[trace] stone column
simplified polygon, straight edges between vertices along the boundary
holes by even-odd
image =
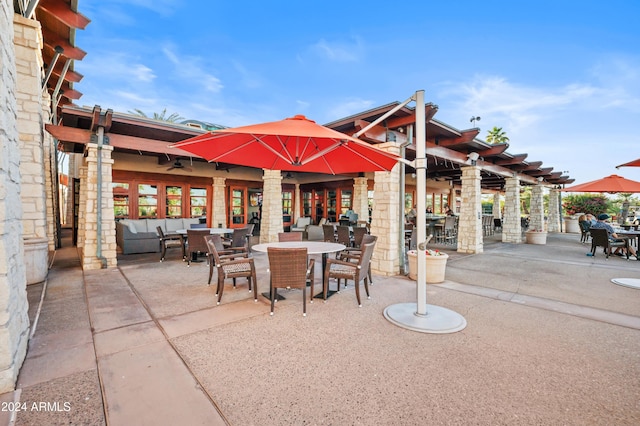
[[[24,247],[27,275],[27,284],[41,282],[46,278],[48,270],[48,254],[50,243],[53,250],[52,232],[47,236],[47,214],[44,146],[42,82],[42,43],[40,25],[37,21],[23,18],[19,15],[14,16],[14,35],[17,84],[16,88],[17,108],[17,125],[20,142],[20,156],[21,194]]]
[[[502,215],[500,204],[501,195],[500,192],[496,192],[495,194],[494,192],[493,203],[493,217],[497,219],[501,219]]]
[[[278,241],[278,233],[283,232],[282,203],[282,176],[280,170],[271,170],[263,169],[264,173],[263,178],[263,197],[262,214],[260,234],[260,243],[274,242]]]
[[[458,227],[458,241],[457,251],[463,253],[483,253],[482,211],[481,200],[481,171],[480,167],[474,166],[464,166],[462,170],[461,205]]]
[[[531,195],[530,210],[530,229],[535,230],[545,230],[544,216],[543,193],[543,186],[539,183],[532,187]]]
[[[226,178],[220,177],[213,177],[213,189],[211,219],[212,220],[211,227],[217,227],[220,223],[223,227],[227,227],[226,202]]]
[[[456,211],[457,207],[456,202],[456,191],[455,187],[451,186],[448,193],[448,204],[451,210],[457,213]]]
[[[294,225],[297,220],[297,219],[301,217],[301,199],[300,184],[296,182],[295,186],[294,195],[293,220]]]
[[[25,19],[18,15],[14,15],[13,2],[0,2],[0,88],[0,165],[0,394],[13,391],[18,374],[26,354],[29,329],[28,307],[26,287],[26,275],[23,251],[23,229],[22,218],[20,163],[20,144],[17,123],[18,108],[16,100],[17,92],[17,84],[16,61],[13,44],[14,34],[14,20],[20,24],[15,27],[30,28]]]
[[[560,203],[560,190],[555,188],[550,190],[549,197],[549,207],[547,229],[548,232],[561,232],[561,228]]]
[[[83,204],[84,222],[84,232],[83,245],[81,249],[81,263],[84,270],[100,269],[117,266],[116,251],[115,224],[113,205],[112,174],[112,166],[113,162],[112,155],[113,147],[104,144],[100,150],[98,144],[88,143],[86,149],[86,159],[85,200]],[[101,174],[102,180],[100,187],[98,183],[98,155],[102,155],[101,162],[102,170]],[[98,208],[101,212],[100,228],[100,236],[98,232]],[[101,202],[98,206],[97,191],[101,191]],[[100,245],[97,243],[100,238]]]
[[[505,200],[503,224],[502,235],[502,242],[511,243],[521,243],[522,241],[520,198],[520,178],[517,176],[505,179]]]
[[[399,226],[398,222],[399,210],[402,205],[399,192],[399,165],[397,165],[389,172],[374,172],[374,201],[371,226],[371,234],[378,237],[371,263],[372,269],[375,273],[389,276],[398,274],[400,270],[399,247]],[[399,155],[399,146],[393,143],[384,143],[376,146],[380,149]]]
[[[358,220],[364,220],[369,221],[368,196],[368,179],[365,177],[355,177],[354,180],[353,205],[354,213],[358,214]]]

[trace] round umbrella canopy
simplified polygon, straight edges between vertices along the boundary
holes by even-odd
[[[616,166],[616,168],[625,167],[640,167],[640,158],[627,163],[626,163]]]
[[[169,145],[192,153],[211,162],[220,162],[264,169],[332,174],[378,171],[389,171],[397,164],[399,157],[376,148],[355,138],[320,125],[302,115],[296,116],[279,121],[218,130]]]
[[[618,175],[610,175],[610,176],[597,180],[569,187],[562,189],[566,192],[595,192],[618,193],[640,193],[640,182],[627,179]]]

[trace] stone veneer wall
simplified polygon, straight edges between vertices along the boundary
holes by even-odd
[[[495,194],[494,192],[493,203],[493,210],[492,208],[493,217],[499,219],[503,216],[502,215],[500,204],[501,196],[500,192],[496,192]]]
[[[457,251],[464,253],[478,253],[483,252],[482,213],[481,200],[481,177],[480,168],[476,166],[468,166],[462,167],[461,188],[461,208],[458,226],[458,238]]]
[[[516,176],[517,177],[505,178],[505,203],[502,234],[502,242],[513,243],[521,243],[522,241],[520,199],[520,178]]]
[[[18,373],[26,354],[29,330],[28,307],[26,288],[26,275],[23,252],[22,206],[20,200],[21,185],[20,170],[20,149],[17,125],[17,78],[14,45],[14,19],[13,2],[0,2],[0,88],[0,165],[0,394],[14,390]]]
[[[378,237],[371,263],[372,270],[378,274],[390,276],[400,273],[399,244],[399,229],[398,218],[401,205],[399,190],[399,168],[397,164],[390,172],[374,172],[374,197],[371,227],[371,234]],[[400,148],[395,143],[384,143],[377,146],[379,149],[399,155]]]
[[[262,215],[260,235],[260,243],[278,242],[278,233],[283,232],[282,205],[282,189],[281,185],[282,177],[280,170],[271,170],[263,169],[263,198]]]
[[[544,214],[543,193],[543,187],[540,183],[532,187],[531,195],[530,210],[530,218],[529,229],[534,230],[545,230]]]
[[[547,229],[548,232],[561,232],[561,228],[560,226],[561,222],[560,209],[560,191],[557,189],[551,189],[549,195],[549,207]]]
[[[225,186],[226,178],[218,177],[213,177],[212,216],[212,221],[211,226],[216,227],[221,223],[223,227],[227,227],[226,219],[226,205]]]
[[[355,177],[354,180],[353,205],[354,213],[358,214],[358,220],[362,220],[369,221],[368,198],[368,179],[365,177]]]
[[[33,20],[27,19],[15,14],[14,23],[14,37],[16,60],[17,82],[17,123],[19,134],[21,158],[20,162],[22,215],[24,238],[42,238],[47,237],[45,174],[44,163],[43,138],[42,78],[42,58],[41,54],[42,44],[40,22]]]
[[[104,144],[100,153],[97,144],[89,142],[86,149],[86,176],[83,194],[84,195],[82,228],[84,229],[83,238],[83,245],[81,249],[81,263],[84,270],[108,268],[117,266],[115,228],[112,182],[112,166],[113,162],[112,155],[113,147]],[[102,219],[101,224],[101,259],[97,254],[98,242],[98,208],[101,208]],[[98,155],[102,155],[102,183],[101,188],[98,187]],[[97,194],[100,190],[102,195],[101,206],[97,205]]]

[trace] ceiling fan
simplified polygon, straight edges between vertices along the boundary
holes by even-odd
[[[170,171],[176,169],[181,169],[187,171],[191,171],[191,168],[187,167],[184,166],[181,162],[179,158],[176,158],[176,159],[172,165],[170,166],[172,167],[167,168],[167,171]]]

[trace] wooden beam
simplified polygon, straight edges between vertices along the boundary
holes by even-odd
[[[513,153],[512,158],[502,159],[498,159],[494,161],[494,164],[499,165],[510,165],[519,164],[527,158],[528,154],[524,153],[525,154],[514,154]]]
[[[460,137],[449,139],[439,140],[439,145],[444,147],[448,147],[466,143],[473,141],[479,133],[479,129],[470,129],[462,132]]]
[[[91,22],[88,18],[81,14],[72,10],[67,2],[56,0],[40,0],[38,4],[37,10],[43,11],[55,18],[57,20],[71,28],[78,29],[84,29]]]
[[[532,170],[532,171],[527,173],[528,175],[533,176],[543,176],[549,174],[553,169],[553,167],[549,167],[547,168],[543,168],[536,170]]]
[[[491,148],[479,151],[477,151],[480,156],[481,157],[485,158],[501,154],[506,151],[510,144],[506,143],[502,143],[500,144],[492,145]]]
[[[43,36],[45,41],[45,45],[53,51],[57,45],[58,45],[64,49],[63,56],[71,59],[78,60],[82,60],[86,56],[86,52],[78,48],[71,45],[68,41],[49,30],[42,28]]]
[[[415,114],[412,114],[401,117],[392,117],[386,120],[387,128],[393,129],[406,126],[415,124]],[[431,104],[425,104],[425,122],[427,123],[433,118],[436,113],[438,109],[435,105]]]

